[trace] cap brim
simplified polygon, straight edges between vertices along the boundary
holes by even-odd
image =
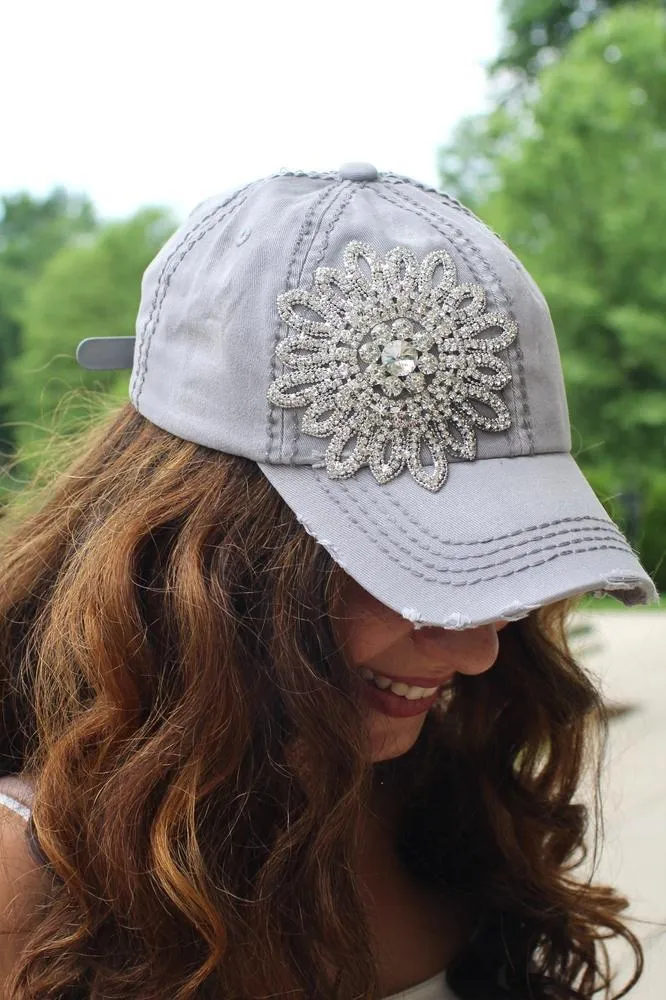
[[[592,592],[610,593],[625,604],[646,604],[659,600],[654,583],[639,562],[630,545],[608,515],[570,454],[551,454],[450,463],[447,481],[436,494],[418,485],[406,470],[386,485],[379,485],[366,466],[348,479],[331,479],[323,467],[258,463],[260,468],[306,529],[362,587],[387,606],[412,621],[454,629],[525,617],[531,610],[566,597]]]

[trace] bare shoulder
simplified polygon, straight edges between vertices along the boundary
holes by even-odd
[[[0,987],[9,974],[20,953],[41,903],[45,900],[48,890],[49,880],[44,870],[37,864],[30,851],[26,835],[26,820],[18,813],[0,803]],[[32,785],[23,778],[0,778],[0,791],[11,796],[30,808],[32,800]]]

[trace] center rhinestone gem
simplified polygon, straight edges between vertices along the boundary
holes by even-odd
[[[391,375],[395,376],[400,375],[407,375],[415,369],[419,355],[417,350],[407,340],[394,340],[385,345],[381,354],[381,362]]]

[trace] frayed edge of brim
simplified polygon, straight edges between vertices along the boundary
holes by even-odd
[[[661,597],[654,586],[650,589],[643,583],[631,578],[620,576],[608,576],[601,586],[597,586],[594,590],[581,590],[552,597],[532,605],[521,604],[515,601],[500,611],[487,621],[517,621],[525,618],[538,609],[560,600],[588,596],[599,598],[611,596],[626,606],[639,606],[658,605]],[[401,610],[401,616],[412,622],[414,629],[429,627],[437,627],[455,630],[475,627],[488,622],[473,622],[469,616],[459,612],[453,612],[443,620],[436,623],[426,622],[416,608],[406,607]]]
[[[455,630],[476,627],[483,623],[473,622],[471,618],[460,612],[453,612],[443,620],[436,623],[426,622],[416,608],[404,608],[400,611],[402,617],[412,622],[414,630],[427,627],[436,627]],[[538,609],[541,605],[526,606],[516,603],[509,606],[488,621],[502,620],[515,621],[525,618],[533,611]]]
[[[648,591],[644,585],[639,585],[634,578],[628,580],[624,579],[608,579],[603,586],[585,593],[589,596],[600,599],[607,596],[611,596],[626,606],[642,606],[660,605],[660,595],[655,586]]]

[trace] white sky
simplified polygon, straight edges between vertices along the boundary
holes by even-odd
[[[279,169],[334,169],[347,160],[362,160],[433,184],[436,180],[436,151],[460,116],[485,108],[485,65],[496,55],[500,40],[498,0],[258,0],[178,0],[106,0],[23,0],[4,4],[0,21],[0,194],[24,188],[42,196],[58,183],[89,194],[103,217],[123,216],[146,204],[168,205],[181,217],[209,195]]]

